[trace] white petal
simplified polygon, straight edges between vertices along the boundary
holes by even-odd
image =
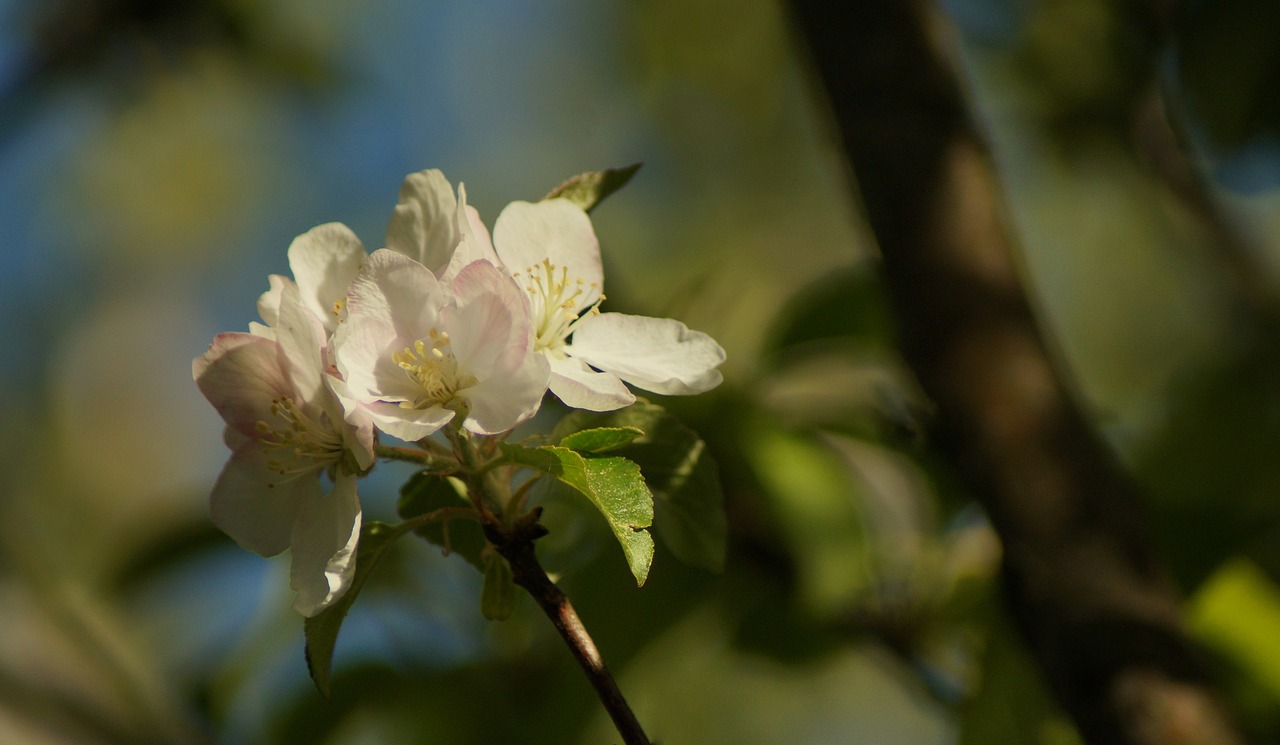
[[[297,592],[292,606],[305,617],[312,617],[341,597],[350,587],[355,568],[355,560],[362,519],[355,478],[350,475],[339,475],[331,494],[321,494],[318,489],[300,502],[291,536],[291,587]]]
[[[601,370],[613,373],[625,381],[644,389],[666,395],[690,395],[704,392],[718,385],[723,378],[717,368],[725,359],[724,351],[713,339],[704,333],[688,329],[684,324],[674,320],[612,313],[606,313],[584,319],[576,329],[566,352]]]
[[[376,427],[387,434],[408,442],[412,442],[434,434],[454,418],[455,412],[437,405],[424,409],[405,409],[394,403],[376,401],[364,405]]]
[[[449,264],[460,237],[456,222],[457,200],[448,181],[438,169],[431,169],[408,175],[400,188],[399,202],[395,208],[388,227],[386,243],[388,248],[418,261],[434,274],[440,275]]]
[[[459,393],[471,406],[464,425],[467,429],[478,434],[491,435],[505,432],[530,419],[538,410],[548,387],[549,367],[544,354],[530,351],[516,370],[506,374],[491,377]]]
[[[357,316],[377,319],[391,325],[399,338],[410,343],[414,340],[426,338],[429,329],[438,325],[439,310],[447,300],[447,294],[434,275],[423,265],[403,255],[387,249],[379,249],[369,257],[348,288],[348,321]]]
[[[594,411],[610,411],[629,405],[635,401],[635,397],[616,375],[590,370],[582,361],[572,358],[551,360],[550,390],[567,406]]]
[[[360,401],[371,401],[380,397],[383,380],[386,376],[385,365],[392,364],[389,355],[397,340],[395,330],[388,321],[354,314],[335,332],[333,343],[336,365],[351,396]]]
[[[289,364],[290,377],[301,400],[315,408],[323,408],[322,397],[327,395],[323,378],[323,349],[326,343],[326,334],[323,326],[313,313],[304,308],[296,286],[289,284],[282,288],[277,321],[274,325],[277,340]]]
[[[445,272],[438,275],[444,284],[449,284],[464,267],[475,261],[484,260],[496,265],[500,264],[489,234],[475,209],[467,205],[465,187],[460,183],[458,189],[458,202],[455,220],[459,233],[459,243]]]
[[[588,216],[578,207],[564,198],[535,203],[513,202],[504,209],[496,221],[493,239],[498,256],[509,271],[518,276],[516,281],[524,283],[520,275],[532,269],[538,270],[545,259],[554,265],[557,277],[566,270],[569,283],[581,282],[582,293],[573,299],[572,311],[578,312],[594,304],[600,297],[603,280],[599,244]]]
[[[246,333],[224,333],[216,336],[208,351],[193,361],[193,376],[200,390],[228,425],[248,437],[256,438],[256,423],[267,416],[273,399],[282,396],[294,396],[294,389],[285,371],[281,348],[275,341]]]
[[[451,286],[455,304],[446,307],[442,313],[444,328],[450,335],[452,352],[463,370],[481,380],[495,374],[508,374],[516,369],[527,354],[532,341],[532,330],[527,299],[508,275],[489,262],[475,261],[458,273]]]
[[[210,497],[210,515],[213,523],[243,547],[264,556],[276,555],[290,545],[290,538],[299,503],[312,493],[320,494],[319,478],[308,473],[283,482],[280,474],[269,468],[263,446],[255,439],[243,443],[228,461],[215,484]]]
[[[341,408],[341,419],[346,424],[341,428],[345,446],[354,456],[359,467],[364,470],[372,467],[376,459],[374,455],[375,437],[373,422],[367,410],[360,404],[358,399],[350,390],[344,380],[333,375],[326,375],[325,380]]]
[[[268,275],[269,289],[260,296],[257,303],[258,312],[264,323],[273,327],[277,321],[279,305],[283,287],[287,284],[293,284],[292,279],[276,274]],[[251,323],[251,331],[254,324]]]
[[[336,328],[340,315],[340,302],[346,294],[348,285],[359,269],[367,254],[358,237],[346,226],[340,223],[328,223],[315,227],[294,239],[288,250],[289,262],[303,302],[310,311],[315,314],[330,333]]]

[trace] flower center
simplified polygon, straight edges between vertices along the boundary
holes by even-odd
[[[476,378],[461,370],[450,349],[449,333],[432,328],[429,332],[430,347],[425,340],[416,340],[412,347],[393,354],[392,358],[418,387],[420,392],[418,398],[402,401],[399,406],[409,409],[424,409],[451,401],[459,391],[474,385],[478,382]]]
[[[518,281],[522,283],[531,300],[532,314],[535,331],[535,349],[558,353],[582,318],[599,313],[598,307],[604,299],[603,295],[580,317],[574,309],[577,300],[587,289],[596,287],[595,281],[589,284],[580,278],[569,280],[567,267],[557,267],[548,258],[514,275]]]
[[[276,421],[276,426],[266,420],[258,420],[255,425],[259,441],[264,447],[264,453],[271,456],[267,462],[269,468],[283,477],[266,485],[271,488],[297,477],[329,467],[341,461],[344,451],[342,436],[332,428],[318,423],[302,412],[291,398],[282,396],[272,400],[270,411]]]
[[[347,302],[347,297],[344,296],[333,303],[330,313],[340,324],[343,320],[342,315],[345,309]]]

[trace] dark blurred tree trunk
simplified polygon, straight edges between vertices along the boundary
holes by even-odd
[[[823,85],[869,221],[883,254],[883,269],[898,314],[902,352],[938,408],[934,443],[989,514],[1004,544],[1005,598],[1052,690],[1090,744],[1241,743],[1206,684],[1201,655],[1181,626],[1180,597],[1152,549],[1138,492],[1082,414],[1054,367],[1021,284],[997,181],[986,146],[970,118],[963,92],[944,50],[945,31],[924,4],[907,0],[860,0],[838,4],[812,0],[792,0],[792,11]]]

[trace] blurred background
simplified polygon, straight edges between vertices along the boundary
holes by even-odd
[[[731,540],[723,574],[683,566],[660,544],[648,585],[637,590],[604,523],[567,502],[548,505],[551,534],[541,545],[651,736],[665,743],[1073,744],[1079,736],[1048,699],[999,602],[999,545],[978,508],[947,479],[927,448],[928,407],[897,357],[868,232],[782,5],[766,0],[689,0],[424,3],[407,0],[7,0],[0,15],[0,449],[0,743],[601,743],[616,737],[572,659],[530,601],[500,625],[480,617],[477,572],[421,542],[402,540],[355,606],[338,643],[332,701],[313,690],[302,656],[302,620],[289,608],[287,556],[266,561],[237,547],[207,522],[205,497],[226,456],[219,419],[191,382],[190,363],[219,331],[245,329],[270,272],[286,273],[289,240],[318,223],[341,220],[378,249],[403,175],[433,166],[460,182],[488,224],[509,200],[537,198],[574,173],[643,161],[637,178],[593,213],[608,276],[606,309],[674,317],[719,339],[729,354],[723,387],[700,399],[663,401],[705,437],[725,488]],[[1214,652],[1231,708],[1260,742],[1280,741],[1280,250],[1278,10],[1264,0],[1202,1],[1172,47],[1135,6],[1101,0],[948,0],[942,8],[979,117],[994,144],[1030,288],[1053,346],[1098,427],[1146,488],[1158,540],[1189,598],[1189,623]],[[366,519],[394,519],[396,491],[410,471],[382,464],[362,488]]]

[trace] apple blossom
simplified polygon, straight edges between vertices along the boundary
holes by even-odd
[[[511,429],[536,413],[547,387],[548,367],[542,356],[534,353],[528,305],[517,288],[504,273],[488,261],[475,261],[457,271],[448,283],[440,281],[426,266],[397,252],[381,249],[370,256],[348,288],[347,320],[334,335],[335,359],[350,393],[348,415],[363,411],[381,431],[409,442],[429,436],[461,414],[464,428],[479,434],[497,434]]]
[[[294,238],[288,250],[288,259],[303,307],[319,320],[328,334],[332,333],[340,321],[344,311],[346,288],[367,256],[365,248],[353,231],[342,223],[333,222],[317,226]],[[282,289],[289,279],[280,275],[269,275],[270,289],[259,298],[258,305],[259,314],[268,326],[274,326],[280,305]]]
[[[216,481],[209,501],[212,521],[242,546],[267,557],[291,548],[291,587],[297,592],[293,605],[303,616],[311,617],[338,599],[350,586],[362,516],[354,481],[373,465],[374,434],[370,423],[346,417],[330,383],[342,384],[326,371],[325,331],[292,282],[281,278],[270,326],[255,326],[253,333],[218,334],[207,352],[193,360],[193,375],[199,388],[227,423],[224,438],[233,453]],[[329,475],[334,487],[325,494],[319,475]]]
[[[441,170],[429,169],[407,175],[400,189],[398,203],[388,224],[386,246],[423,264],[440,277],[451,276],[472,260],[483,258],[496,262],[488,235],[475,210],[467,206],[464,187],[459,183],[457,197]],[[333,333],[345,313],[346,289],[369,254],[352,230],[342,223],[333,222],[320,225],[296,237],[288,249],[289,265],[305,308],[321,320],[328,334]],[[270,289],[259,298],[259,313],[268,325],[273,325],[285,276],[270,275]]]
[[[551,369],[550,390],[571,407],[600,411],[618,409],[636,400],[623,382],[660,394],[687,395],[708,391],[723,380],[717,368],[724,360],[724,351],[711,337],[674,320],[613,313],[600,313],[603,277],[598,241],[587,214],[567,199],[551,199],[536,203],[512,202],[497,218],[493,238],[496,254],[525,292],[531,305],[536,350],[546,357]]]
[[[429,169],[406,176],[400,190],[398,202],[387,228],[386,247],[415,260],[427,268],[437,277],[447,282],[465,266],[475,260],[484,259],[497,263],[489,236],[475,209],[467,206],[465,187],[459,182],[456,198],[448,181],[438,169]]]

